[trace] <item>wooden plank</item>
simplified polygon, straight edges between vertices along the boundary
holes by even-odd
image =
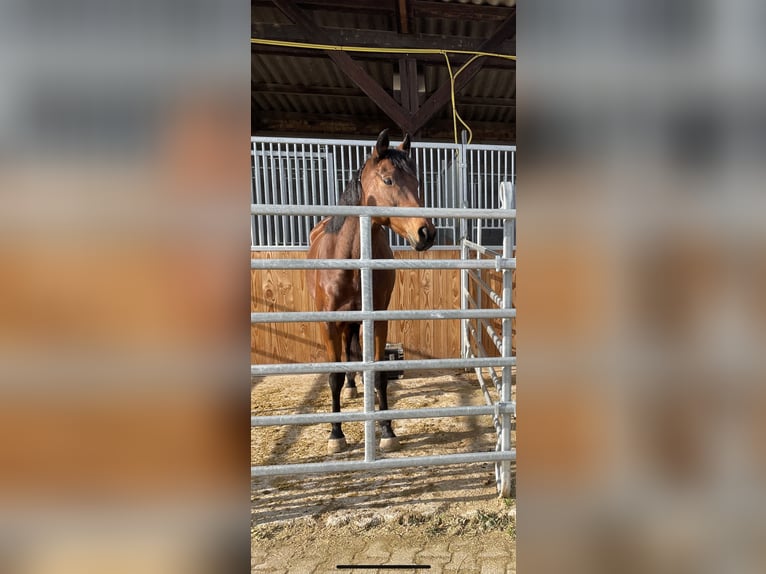
[[[414,31],[413,20],[414,13],[412,4],[410,0],[398,0],[397,8],[398,24],[397,28],[400,33],[405,34],[409,34]]]
[[[359,137],[359,134],[374,134],[379,132],[382,126],[386,126],[389,120],[382,115],[372,115],[362,118],[350,115],[334,114],[304,114],[296,112],[272,112],[258,109],[255,104],[251,115],[253,135],[265,134],[273,132],[282,132],[301,133],[309,135],[314,134],[324,137],[329,133]],[[515,120],[507,122],[481,122],[473,120],[469,115],[463,114],[464,119],[471,125],[474,143],[514,144],[516,140]],[[438,119],[432,121],[420,131],[418,141],[430,139],[440,141],[451,140],[453,135],[452,119]]]
[[[294,96],[312,96],[355,98],[367,98],[357,88],[353,87],[321,86],[314,86],[283,84],[267,83],[252,81],[251,86],[252,92],[259,93],[264,93]]]
[[[411,116],[356,62],[346,52],[332,51],[326,51],[327,56],[392,120],[404,131],[413,133]],[[326,36],[304,12],[291,0],[273,0],[276,6],[304,32],[307,40],[320,43],[326,40]]]
[[[384,13],[393,14],[395,9],[395,0],[297,0],[296,5],[300,8],[306,10],[313,10],[336,11],[347,12],[351,10],[369,13]],[[265,7],[273,7],[273,0],[251,0],[252,6]]]
[[[264,56],[284,56],[298,58],[327,58],[327,51],[298,48],[294,48],[256,44],[251,44],[251,52]],[[418,42],[418,37],[411,37],[415,40],[400,47],[407,48],[433,48],[436,42],[440,44],[460,43],[471,44],[465,48],[452,47],[444,49],[464,49],[472,51],[478,51],[479,44],[476,40],[466,38],[441,40],[437,37],[433,40],[423,39]],[[381,52],[354,52],[354,59],[358,61],[381,61],[390,62],[392,57],[391,53]],[[506,70],[515,70],[515,62],[503,59],[493,58],[485,58],[485,63],[483,69]],[[445,67],[444,57],[440,54],[422,54],[418,53],[417,58],[423,65]],[[515,41],[510,40],[503,43],[497,53],[515,54]],[[472,56],[456,54],[450,57],[452,64],[459,67]],[[357,44],[363,46],[363,42],[340,42],[344,45]],[[424,45],[419,47],[421,41]]]
[[[317,322],[255,324],[251,326],[251,361],[256,364],[306,362],[322,362],[326,360]],[[459,309],[459,270],[399,270],[389,309]],[[305,272],[301,270],[251,270],[251,311],[277,313],[297,310],[314,311],[313,302],[306,288]],[[442,358],[459,357],[459,320],[436,320],[414,321],[410,320],[389,322],[389,341],[404,344],[406,358]],[[396,258],[443,259],[459,258],[459,250],[419,252],[395,251]],[[286,252],[252,252],[251,257],[256,259],[267,258],[305,258],[306,251]]]
[[[328,52],[329,56],[348,77],[393,121],[405,132],[414,133],[412,118],[368,73],[345,52]]]
[[[400,58],[399,63],[400,83],[401,89],[402,105],[410,114],[414,114],[417,110],[419,106],[417,62],[414,58]]]

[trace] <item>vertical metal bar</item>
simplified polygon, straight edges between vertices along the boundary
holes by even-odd
[[[515,187],[516,178],[515,157],[516,153],[515,150],[511,152],[511,164],[512,180],[511,180]],[[514,192],[514,196],[515,198],[515,194]]]
[[[457,154],[459,162],[459,166],[458,187],[460,195],[460,208],[467,208],[469,204],[466,156],[467,150],[467,131],[462,131],[462,142],[460,146],[457,150]],[[466,218],[461,218],[460,223],[460,234],[461,238],[466,238],[468,232]]]
[[[435,179],[433,169],[434,159],[434,148],[427,149],[423,149],[421,156],[423,161],[418,163],[421,167],[423,181],[429,181],[428,188],[431,200],[426,202],[424,196],[424,203],[430,206],[441,207],[441,198],[438,192],[438,184]],[[441,224],[441,220],[434,217],[434,223],[438,228]]]
[[[502,318],[502,357],[512,357],[512,327],[510,318]],[[510,461],[504,461],[500,464],[500,496],[507,497],[511,496],[511,482]],[[508,453],[511,449],[511,417],[510,413],[503,413],[501,419],[502,430],[501,437],[501,450]],[[503,282],[503,309],[512,309],[512,270],[504,268],[502,272]],[[503,242],[503,258],[512,258],[513,219],[504,219]],[[512,379],[510,366],[504,366],[502,372],[501,403],[511,403],[511,387]],[[513,185],[506,184],[501,185],[502,199],[502,207],[507,210],[511,209],[513,202]]]
[[[470,354],[469,336],[468,319],[462,317],[461,322],[461,358],[468,358]],[[462,312],[468,309],[468,269],[461,269],[460,274],[461,306]],[[460,242],[461,248],[461,260],[467,260],[469,256],[469,251],[465,242],[465,238],[461,238]]]
[[[371,216],[361,216],[359,220],[360,234],[360,260],[368,262],[372,259],[371,236]],[[373,310],[373,283],[372,270],[368,267],[361,269],[361,307],[363,312]],[[363,339],[362,360],[366,363],[371,363],[375,360],[374,341],[374,321],[366,318],[363,322]],[[371,370],[365,370],[363,374],[364,392],[364,413],[374,412],[374,379],[375,373]],[[365,420],[365,462],[371,462],[375,460],[375,420]]]
[[[287,202],[282,205],[296,205],[295,199],[296,189],[294,182],[297,178],[297,168],[296,164],[297,158],[294,143],[292,153],[290,150],[290,144],[285,144],[285,154],[286,156],[285,167],[287,182],[287,191],[286,189]],[[288,237],[284,240],[285,245],[295,245],[297,240],[296,231],[297,216],[288,216],[284,218],[288,231]]]
[[[493,150],[488,152],[491,166],[490,171],[491,175],[490,176],[489,181],[492,186],[492,196],[496,198],[500,195],[501,191],[499,187],[500,178],[499,173],[499,165],[495,164],[497,159],[499,163],[497,151]],[[503,224],[503,220],[496,219],[491,222],[491,228],[500,229],[501,231]]]
[[[308,169],[306,153],[306,144],[301,144],[300,163],[302,170],[300,181],[300,185],[301,195],[299,199],[299,205],[304,205],[306,204],[315,205],[309,201],[309,190],[310,184],[308,178],[309,169]],[[306,216],[302,216],[300,220],[301,238],[301,247],[308,247],[308,240],[311,227],[310,218]]]
[[[505,151],[502,152],[503,168],[503,181],[510,181],[509,177],[508,176],[508,158],[509,154]]]
[[[334,146],[328,146],[328,159],[326,169],[326,181],[324,178],[321,182],[326,183],[326,189],[323,194],[326,199],[328,205],[334,205],[337,203],[335,195],[333,192],[336,189],[335,184],[336,177],[335,168],[335,151]]]
[[[289,156],[287,153],[287,147],[285,144],[284,153],[282,149],[279,150],[279,164],[280,196],[281,205],[288,205],[289,200],[287,196],[288,191],[287,190],[289,183],[285,180],[289,179],[289,174],[286,173],[289,161]],[[281,222],[282,233],[280,245],[285,245],[289,236],[289,232],[288,228],[289,224],[289,217],[285,216],[280,216]]]
[[[263,202],[263,190],[261,182],[261,170],[259,158],[261,154],[258,149],[257,144],[253,143],[254,153],[254,181],[255,185],[254,190],[255,195],[254,200],[257,199],[257,202]],[[257,221],[258,245],[262,247],[265,246],[264,229],[264,216],[256,215]]]
[[[320,171],[317,178],[319,201],[318,205],[333,205],[333,202],[329,199],[329,194],[326,190],[327,177],[326,175],[330,168],[332,158],[328,145],[326,153],[322,155],[324,161],[319,164]]]
[[[458,179],[457,184],[460,200],[459,204],[461,208],[468,208],[467,171],[466,158],[467,150],[467,132],[463,131],[461,135],[461,145],[456,151],[460,162],[459,169],[456,174]],[[462,357],[467,358],[470,353],[468,319],[461,319]],[[468,259],[469,255],[469,250],[465,243],[468,232],[466,218],[460,218],[460,229],[461,259]],[[464,268],[461,272],[461,309],[465,311],[468,307],[468,271]]]
[[[341,145],[338,149],[340,157],[340,184],[343,185],[351,178],[346,175],[346,150]]]
[[[264,188],[265,193],[269,195],[267,199],[267,203],[273,203],[276,199],[275,192],[276,188],[275,178],[278,173],[278,168],[275,162],[273,142],[269,142],[269,151],[268,155],[269,161],[269,174],[268,181]],[[268,244],[271,248],[276,245],[276,216],[267,216],[267,238]]]
[[[311,205],[320,205],[316,200],[316,196],[315,179],[317,170],[320,169],[321,161],[317,153],[316,168],[314,164],[314,153],[311,145],[308,146],[307,167],[307,202]],[[315,222],[315,218],[306,216],[306,219],[309,225],[309,233]]]

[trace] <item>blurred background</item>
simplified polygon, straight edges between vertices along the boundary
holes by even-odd
[[[248,240],[250,93],[249,4],[233,2],[6,0],[0,4],[0,534],[0,572],[16,573],[119,572],[240,572],[249,568],[248,390]],[[763,384],[766,323],[766,227],[765,223],[766,77],[761,71],[766,38],[766,7],[756,0],[534,1],[518,5],[518,282],[518,567],[521,572],[766,572],[766,388]]]
[[[162,572],[214,573],[249,569],[248,446],[249,386],[248,259],[249,233],[249,4],[241,1],[206,2],[146,1],[133,2],[10,0],[0,3],[0,419],[0,571],[5,573]]]
[[[612,573],[617,572],[766,572],[766,397],[764,353],[766,338],[766,240],[764,178],[766,167],[766,76],[762,73],[766,36],[766,5],[755,0],[657,1],[533,1],[518,5],[518,263],[518,568],[520,572]]]

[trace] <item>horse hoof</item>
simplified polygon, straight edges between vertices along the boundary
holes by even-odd
[[[343,437],[339,438],[330,438],[328,441],[328,454],[334,454],[339,453],[344,451],[347,447],[346,439]]]
[[[401,446],[398,437],[384,437],[380,439],[380,447],[381,451],[388,452],[400,450]]]
[[[342,390],[341,396],[346,399],[354,399],[358,397],[358,392],[356,388],[354,387],[343,387]]]

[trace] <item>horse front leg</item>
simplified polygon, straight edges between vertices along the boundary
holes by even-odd
[[[350,362],[356,362],[362,359],[359,334],[360,332],[360,323],[348,323],[344,332],[344,340],[346,356],[346,360]],[[358,397],[358,393],[356,385],[355,376],[355,372],[348,372],[346,376],[346,382],[342,390],[342,397],[346,399],[353,399]]]
[[[381,420],[380,425],[381,432],[380,449],[385,452],[392,451],[400,449],[399,439],[395,434],[390,420]],[[377,362],[385,359],[385,349],[387,338],[387,322],[375,322],[375,358]],[[379,371],[375,373],[375,387],[378,397],[380,411],[388,410],[388,400],[387,396],[388,380],[388,373],[383,371]]]
[[[326,347],[328,360],[332,362],[336,362],[340,361],[341,351],[342,333],[337,324],[333,323],[322,323],[322,332]],[[330,373],[329,378],[329,384],[331,392],[332,404],[332,413],[341,412],[341,389],[343,385],[344,377],[344,373]],[[328,454],[334,454],[340,452],[346,449],[347,445],[345,437],[343,433],[341,423],[331,423],[332,426],[330,436],[328,440]]]

